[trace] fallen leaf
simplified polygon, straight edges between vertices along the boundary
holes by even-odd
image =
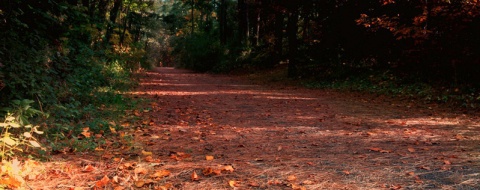
[[[153,162],[154,160],[152,156],[147,156],[147,158],[146,156],[144,160],[147,162]]]
[[[214,160],[214,156],[207,155],[206,158],[207,162],[208,161]]]
[[[227,171],[232,172],[234,171],[234,168],[230,165],[226,165],[228,166],[224,166],[222,169],[223,171]]]
[[[414,153],[415,151],[415,149],[411,147],[409,147],[408,150],[410,153]]]
[[[296,180],[297,179],[295,175],[290,175],[287,177],[287,181],[292,182]]]
[[[345,170],[343,170],[343,173],[346,175],[350,175],[351,173],[349,171]]]
[[[93,166],[89,164],[90,165],[85,166],[82,171],[83,172],[91,172],[95,170],[95,166],[94,168]]]
[[[427,166],[421,166],[418,168],[426,170],[431,170],[431,168]]]
[[[413,172],[408,172],[406,175],[410,176],[414,176],[416,174]]]
[[[295,184],[291,184],[291,188],[294,190],[306,190],[306,188],[302,186]]]
[[[151,152],[149,152],[142,150],[142,155],[147,156],[151,156],[154,154]]]
[[[144,174],[148,173],[148,170],[144,168],[140,167],[139,168],[135,168],[134,173],[137,174]]]
[[[137,180],[139,181],[135,181],[135,186],[138,188],[140,188],[144,186],[145,185],[145,181],[143,180]]]
[[[277,151],[280,151],[284,148],[282,146],[278,146],[277,149]]]
[[[109,180],[108,176],[105,175],[102,179],[96,182],[95,185],[96,187],[101,188],[105,186],[109,183],[110,179]]]
[[[238,187],[239,185],[238,181],[230,180],[229,183],[230,187]]]
[[[444,164],[447,165],[451,165],[451,162],[448,160],[444,160]]]
[[[202,170],[203,175],[208,176],[212,174],[213,174],[213,169],[209,167]]]
[[[83,128],[83,131],[81,133],[82,135],[88,138],[91,137],[91,133],[89,131],[89,127],[87,127]]]
[[[191,175],[191,179],[192,181],[196,181],[200,179],[199,178],[196,172],[194,170],[193,173]]]
[[[309,180],[305,180],[300,184],[305,185],[312,185],[315,183],[313,181]]]
[[[161,171],[157,171],[150,177],[155,178],[163,178],[170,175],[172,173],[168,170],[159,170]]]
[[[372,147],[374,148],[370,148],[368,149],[372,151],[379,152],[383,150],[380,148]]]
[[[252,187],[260,187],[260,185],[256,182],[253,181],[248,184],[248,185]]]

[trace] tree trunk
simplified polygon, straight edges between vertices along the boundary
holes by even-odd
[[[298,62],[297,57],[298,41],[297,37],[298,27],[298,7],[297,9],[296,7],[291,10],[289,14],[287,30],[288,44],[288,57],[289,61],[288,70],[288,76],[290,77],[294,77],[298,76]]]
[[[261,19],[261,9],[259,8],[258,7],[257,12],[256,25],[256,29],[255,42],[256,46],[259,46],[260,44],[260,35]]]
[[[112,10],[110,12],[109,22],[107,26],[106,38],[106,42],[109,43],[114,30],[114,26],[116,22],[116,19],[121,8],[123,4],[123,0],[115,0],[114,3]]]
[[[127,7],[125,12],[126,14],[125,18],[124,16],[123,25],[123,30],[120,36],[120,45],[124,45],[123,44],[125,40],[125,37],[128,26],[127,28],[128,19],[128,15],[130,10],[131,5],[133,1],[130,1],[130,2]]]
[[[195,24],[194,13],[194,9],[195,1],[193,0],[191,2],[191,35],[193,36],[195,28]]]
[[[227,9],[225,0],[220,0],[220,15],[219,13],[220,19],[219,23],[220,29],[220,41],[222,45],[225,45],[227,41],[227,33],[226,35],[227,29]]]
[[[240,43],[244,43],[246,41],[244,40],[248,38],[248,24],[247,5],[245,1],[246,0],[238,0],[238,25],[239,23],[238,30],[238,39]]]
[[[284,19],[284,13],[280,10],[278,10],[275,15],[275,29],[274,34],[275,38],[274,45],[274,54],[275,52],[274,58],[275,60],[273,64],[277,64],[281,61],[283,54],[283,39]]]

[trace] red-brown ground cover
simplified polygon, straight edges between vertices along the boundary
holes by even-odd
[[[117,142],[111,142],[94,154],[84,155],[80,160],[78,155],[63,155],[64,162],[56,162],[57,170],[47,169],[44,181],[51,181],[46,189],[59,188],[75,189],[81,187],[104,189],[269,189],[480,189],[480,123],[477,116],[452,113],[435,107],[373,96],[322,90],[311,90],[293,86],[263,83],[259,84],[244,77],[201,74],[169,68],[157,68],[142,77],[140,86],[131,95],[152,100],[143,106],[143,110],[133,110],[127,113],[138,117],[137,121],[121,123],[128,129],[119,135]]]

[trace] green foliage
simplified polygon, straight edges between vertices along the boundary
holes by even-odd
[[[173,53],[176,57],[176,61],[181,64],[181,67],[198,71],[203,72],[212,70],[214,67],[220,63],[220,59],[222,56],[223,52],[218,40],[211,35],[207,34],[196,34],[191,36],[187,36],[183,38],[178,38],[175,43],[175,49]]]
[[[28,147],[37,148],[41,148],[41,146],[37,140],[33,135],[36,134],[43,134],[43,132],[38,130],[39,126],[34,126],[29,123],[29,119],[37,115],[41,115],[43,113],[38,110],[32,108],[30,104],[34,103],[34,101],[28,100],[13,100],[10,108],[6,109],[7,113],[4,118],[4,121],[0,123],[1,132],[0,135],[0,159],[3,160],[11,158],[17,153],[28,153],[26,151]]]

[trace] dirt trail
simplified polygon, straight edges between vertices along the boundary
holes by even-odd
[[[477,119],[470,116],[447,113],[438,113],[433,109],[420,109],[410,103],[396,105],[387,101],[370,101],[367,97],[343,96],[339,93],[322,90],[311,90],[295,87],[276,87],[254,84],[243,78],[192,73],[188,71],[169,68],[157,68],[145,75],[135,95],[152,99],[151,111],[142,116],[155,123],[136,138],[146,151],[150,151],[164,162],[162,167],[173,173],[164,180],[177,189],[231,189],[229,182],[234,181],[238,189],[421,189],[480,189],[480,125]],[[208,172],[208,168],[216,168],[232,165],[235,171],[214,175]],[[191,181],[193,170],[200,176],[198,181]],[[206,155],[214,156],[213,160],[205,160]]]

